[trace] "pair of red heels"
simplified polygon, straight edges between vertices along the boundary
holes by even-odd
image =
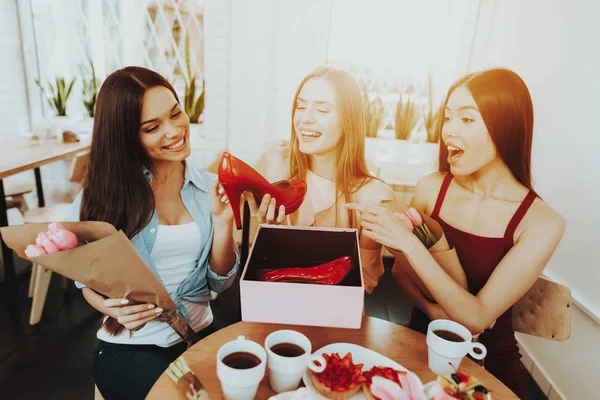
[[[259,204],[263,196],[268,194],[275,198],[277,206],[284,205],[286,215],[292,213],[298,209],[302,203],[305,197],[307,189],[306,181],[300,180],[289,180],[279,181],[271,184],[260,174],[254,169],[247,164],[225,151],[219,164],[218,175],[219,181],[226,193],[232,208],[237,230],[241,229],[242,225],[239,206],[242,193],[247,191],[251,192],[255,197],[257,204]]]
[[[330,262],[312,267],[300,268],[268,269],[257,270],[256,275],[259,280],[271,282],[292,282],[311,283],[333,285],[340,283],[346,277],[350,271],[352,266],[352,258],[349,256],[344,256]]]

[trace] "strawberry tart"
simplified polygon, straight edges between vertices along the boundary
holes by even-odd
[[[311,371],[311,380],[316,390],[322,395],[333,400],[343,400],[348,399],[356,394],[361,388],[361,384],[367,380],[362,374],[362,370],[363,364],[354,364],[352,358],[352,353],[347,353],[342,359],[337,352],[330,355],[323,353],[322,355],[326,362],[326,367],[324,371],[319,373]]]

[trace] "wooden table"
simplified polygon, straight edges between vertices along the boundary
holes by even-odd
[[[346,329],[240,322],[223,329],[200,341],[184,353],[184,357],[192,369],[209,392],[212,400],[223,399],[220,383],[216,374],[216,352],[224,343],[234,340],[240,335],[263,345],[267,335],[276,330],[283,329],[294,329],[304,334],[312,341],[313,352],[326,345],[338,342],[353,343],[380,353],[397,362],[417,374],[424,383],[434,380],[436,376],[428,369],[425,336],[402,326],[378,319],[368,317],[364,317],[362,326],[360,330]],[[488,372],[470,360],[465,358],[461,365],[460,370],[477,377],[489,388],[494,400],[518,399],[510,390]],[[175,384],[163,373],[151,390],[147,399],[177,399],[186,400],[184,394],[180,392]],[[274,394],[269,385],[266,373],[265,377],[260,384],[256,398],[262,400]]]
[[[47,141],[42,143],[25,138],[0,142],[0,227],[8,226],[7,207],[3,182],[3,178],[28,170],[34,169],[39,208],[45,206],[41,177],[40,166],[69,157],[90,148],[90,138],[74,143],[65,143],[57,140]],[[16,302],[17,283],[12,252],[0,238],[2,251],[8,302],[15,306]]]

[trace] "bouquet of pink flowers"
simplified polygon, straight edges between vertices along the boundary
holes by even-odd
[[[86,222],[43,223],[1,227],[0,232],[5,243],[21,257],[25,257],[49,270],[81,283],[107,298],[127,298],[131,304],[153,304],[164,310],[157,320],[162,322],[166,322],[191,346],[200,338],[177,312],[175,303],[160,281],[150,269],[123,232],[116,230],[114,226],[105,222],[85,221]]]
[[[49,224],[48,231],[38,233],[35,244],[28,244],[24,252],[27,257],[35,257],[58,252],[60,251],[73,249],[79,246],[79,242],[77,236],[66,228],[65,226],[57,222],[53,222]]]
[[[446,236],[440,224],[429,216],[399,201],[387,201],[382,203],[382,206],[391,212],[394,216],[402,221],[419,239],[439,265],[458,283],[463,287],[467,289],[467,279],[455,249],[449,244]],[[395,279],[405,279],[406,274],[429,300],[434,300],[426,287],[408,261],[404,254],[392,248],[387,248],[396,259],[394,265],[392,273]],[[404,270],[404,274],[400,273]]]
[[[415,208],[412,207],[403,213],[394,212],[394,215],[402,222],[406,225],[408,229],[414,233],[428,250],[438,242],[438,238],[430,229],[427,224],[425,224],[421,215]]]

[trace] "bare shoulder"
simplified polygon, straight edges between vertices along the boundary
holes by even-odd
[[[268,164],[280,164],[288,161],[290,153],[289,147],[276,146],[269,149],[262,155],[260,160],[264,160]]]
[[[288,177],[289,163],[289,158],[290,152],[289,147],[281,147],[274,147],[268,150],[263,154],[255,165],[255,169],[263,175],[267,180],[271,181],[285,179]]]
[[[356,196],[359,203],[363,204],[376,205],[383,201],[392,200],[394,199],[394,193],[392,188],[382,180],[372,178],[366,183],[356,192]]]
[[[423,176],[417,183],[411,204],[427,214],[431,214],[435,205],[435,202],[439,193],[440,189],[447,172],[434,171]]]
[[[560,240],[563,236],[566,224],[564,219],[561,215],[542,200],[538,198],[532,203],[521,224],[522,225],[521,229],[523,233],[530,232],[536,235],[542,235],[545,237],[552,238]]]

